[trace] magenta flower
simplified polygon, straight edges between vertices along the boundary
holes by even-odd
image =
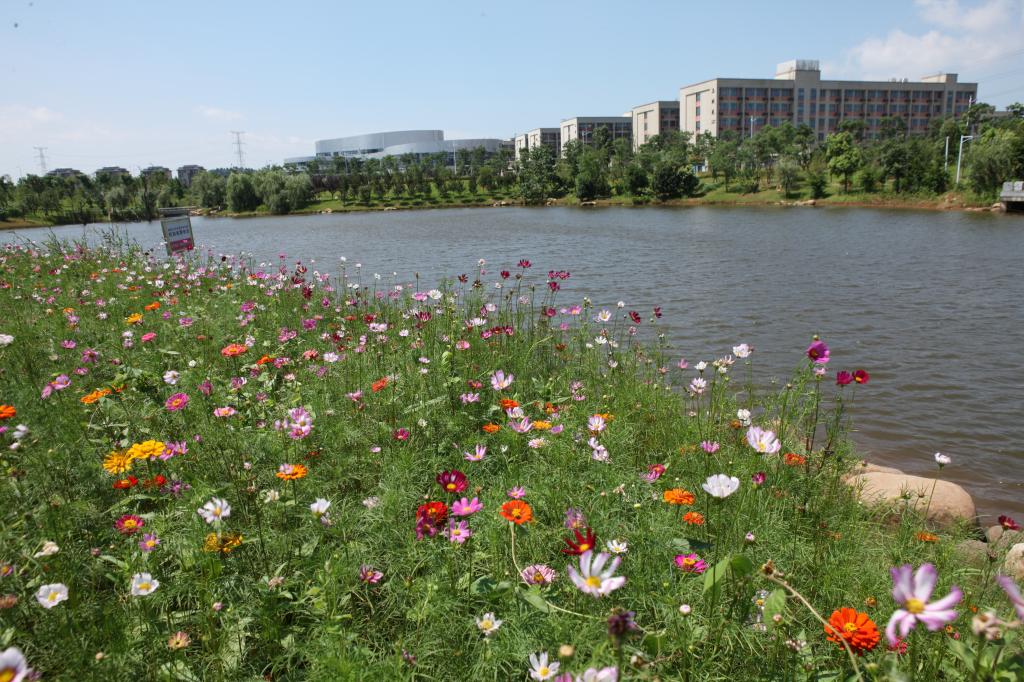
[[[766,478],[766,474],[763,472],[757,472],[751,476],[752,483],[756,486],[760,486],[765,482]]]
[[[214,409],[213,413],[215,417],[224,418],[232,416],[237,412],[234,407],[228,406],[220,407]]]
[[[550,584],[555,579],[556,573],[551,568],[544,564],[534,564],[524,568],[521,573],[521,577],[526,584],[533,585],[537,585],[542,586]]]
[[[709,454],[712,454],[716,452],[720,449],[720,444],[715,441],[708,441],[706,440],[701,442],[701,446],[704,451]]]
[[[826,364],[829,360],[830,351],[828,347],[823,341],[816,339],[811,343],[806,352],[808,358],[813,362],[819,364]]]
[[[168,398],[165,403],[165,408],[169,411],[178,411],[185,408],[189,401],[189,396],[184,393],[175,393]]]
[[[472,533],[466,521],[460,521],[456,522],[454,519],[450,519],[448,528],[442,532],[449,541],[454,543],[463,544],[471,537]]]
[[[524,487],[520,486],[515,486],[507,491],[507,496],[512,499],[520,499],[526,496],[526,491]]]
[[[524,433],[529,432],[532,428],[532,423],[529,419],[524,417],[521,421],[517,422],[510,422],[509,426],[514,432],[519,433]]]
[[[126,535],[131,535],[138,531],[145,525],[145,521],[139,516],[132,514],[126,514],[115,521],[114,528],[120,533]]]
[[[471,501],[464,497],[462,499],[454,502],[451,507],[451,513],[455,516],[468,516],[483,509],[483,505],[476,496]]]
[[[854,371],[853,376],[854,381],[859,384],[867,384],[870,377],[868,372],[862,369],[857,369],[859,370]]]
[[[587,526],[584,514],[578,509],[571,507],[565,511],[565,520],[564,524],[567,529],[572,529],[585,528]]]
[[[143,552],[149,552],[155,549],[161,542],[157,535],[152,533],[146,533],[138,543],[140,548]]]
[[[844,386],[849,384],[853,382],[853,376],[850,372],[844,371],[839,371],[836,376],[836,384],[840,386]]]
[[[157,335],[153,332],[149,332],[142,335],[141,340],[143,343],[147,343],[155,339]]]
[[[359,580],[367,584],[377,584],[383,577],[383,572],[376,570],[371,565],[361,565],[359,573]]]
[[[665,465],[659,463],[648,465],[648,471],[640,476],[642,479],[650,483],[652,483],[656,481],[665,473],[666,469]]]
[[[898,638],[905,639],[911,630],[921,621],[930,631],[935,631],[957,618],[957,612],[951,608],[962,599],[962,592],[954,585],[947,596],[933,603],[928,603],[937,582],[937,573],[933,564],[927,563],[919,567],[915,572],[910,564],[890,569],[894,585],[892,593],[894,599],[900,607],[892,615],[886,629],[886,635],[890,644],[895,644]],[[897,628],[900,634],[897,639]]]
[[[675,562],[678,567],[685,572],[697,574],[701,574],[705,572],[707,568],[707,563],[696,554],[691,553],[683,555],[676,555]]]
[[[400,441],[405,441],[409,439],[411,435],[407,428],[400,428],[392,432],[393,438]]]
[[[477,444],[473,452],[464,452],[464,459],[468,461],[481,461],[485,458],[487,451],[487,447],[481,444]]]
[[[460,493],[464,491],[468,485],[466,476],[460,471],[454,470],[440,472],[436,478],[437,483],[447,492],[452,493]]]

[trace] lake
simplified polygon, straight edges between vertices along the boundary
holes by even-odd
[[[811,336],[817,332],[832,348],[831,370],[865,368],[872,376],[869,385],[857,389],[854,438],[866,459],[929,477],[937,470],[932,456],[937,450],[954,458],[941,477],[963,484],[973,495],[986,526],[1002,513],[1024,517],[1024,284],[1021,274],[1024,254],[1024,219],[1018,216],[982,213],[757,207],[627,208],[579,209],[556,207],[401,211],[240,219],[192,218],[197,242],[217,253],[251,252],[257,260],[277,262],[279,252],[336,275],[343,255],[350,272],[361,262],[364,282],[376,273],[410,282],[415,272],[427,284],[458,273],[472,273],[481,257],[493,275],[527,257],[538,272],[563,269],[572,272],[558,300],[568,304],[587,294],[599,307],[620,301],[648,315],[655,305],[663,308],[661,326],[676,353],[693,364],[731,353],[731,346],[744,342],[754,346],[755,373],[785,377],[800,361]],[[122,225],[139,243],[163,253],[159,221]],[[94,235],[109,225],[53,227],[59,237]],[[45,238],[49,229],[0,232],[0,241]]]

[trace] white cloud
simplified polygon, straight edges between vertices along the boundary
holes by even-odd
[[[847,51],[839,64],[825,64],[830,76],[836,75],[869,79],[910,78],[915,80],[922,76],[940,72],[956,72],[969,77],[972,72],[991,71],[993,66],[1020,56],[1024,31],[1024,0],[983,0],[969,5],[959,0],[916,0],[919,17],[926,27],[921,33],[894,29],[884,37],[872,37]]]
[[[200,105],[195,108],[196,112],[207,118],[222,121],[227,121],[238,120],[243,117],[241,113],[217,107],[213,107],[204,105]]]

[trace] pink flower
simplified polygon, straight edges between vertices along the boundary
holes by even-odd
[[[375,569],[369,565],[361,565],[359,573],[359,579],[366,584],[377,584],[383,577],[383,573]]]
[[[500,391],[510,386],[514,380],[514,375],[510,374],[506,376],[502,370],[497,370],[491,375],[490,379],[492,387],[495,391]]]
[[[886,636],[891,646],[897,642],[897,628],[899,632],[899,639],[905,639],[911,630],[921,621],[932,632],[957,619],[957,612],[951,608],[962,599],[962,592],[954,585],[947,596],[933,603],[928,603],[937,582],[937,573],[933,564],[927,563],[919,567],[915,572],[910,564],[891,569],[893,584],[893,599],[901,606],[892,615],[886,629]]]
[[[507,497],[514,499],[520,499],[526,496],[526,491],[524,487],[520,486],[517,486],[512,488],[507,491]]]
[[[713,454],[719,450],[720,446],[719,442],[705,440],[701,442],[701,446],[704,451],[709,454]]]
[[[807,349],[806,353],[808,358],[813,362],[819,364],[825,364],[829,362],[830,351],[827,345],[822,341],[816,338]]]
[[[149,332],[142,335],[140,340],[144,343],[147,343],[155,339],[157,335],[153,332]]]
[[[232,416],[237,413],[234,407],[228,406],[221,407],[215,408],[213,412],[214,416],[221,418],[224,418]]]
[[[175,393],[168,398],[165,403],[165,408],[169,411],[179,411],[185,408],[189,401],[189,396],[184,393]]]
[[[485,457],[487,450],[486,446],[478,443],[475,447],[474,452],[464,452],[464,459],[468,461],[482,461]]]
[[[483,505],[476,496],[471,500],[464,497],[462,499],[454,502],[451,507],[451,513],[456,516],[468,516],[483,509]]]
[[[1004,591],[1014,607],[1017,615],[1017,619],[1024,620],[1024,597],[1012,578],[1002,575],[997,575],[996,581]]]
[[[676,555],[675,560],[676,565],[682,570],[689,573],[701,574],[705,572],[707,568],[707,563],[696,554],[691,553],[683,555]]]
[[[778,452],[781,447],[781,445],[774,432],[756,427],[752,426],[747,431],[746,438],[749,445],[756,451],[761,454],[773,454]]]
[[[400,441],[407,441],[410,437],[410,433],[408,429],[404,428],[400,428],[393,431],[393,438]]]
[[[450,519],[448,528],[441,532],[453,543],[463,544],[471,537],[472,533],[466,521],[457,521]]]
[[[666,470],[665,465],[658,463],[656,464],[648,465],[648,471],[640,476],[647,482],[652,483],[659,479],[663,475]]]
[[[853,375],[846,371],[838,371],[836,377],[836,384],[840,386],[844,386],[849,384],[853,382]]]

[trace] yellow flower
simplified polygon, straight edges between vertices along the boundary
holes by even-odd
[[[143,442],[132,445],[128,450],[126,454],[132,459],[146,459],[157,456],[164,452],[165,448],[165,443],[160,441],[152,440],[148,440]]]
[[[133,313],[126,318],[125,321],[127,324],[132,325],[139,324],[142,320],[144,316],[140,313]]]
[[[203,549],[208,552],[220,552],[227,554],[240,545],[243,540],[243,536],[238,533],[227,533],[219,535],[216,533],[209,533],[205,539]]]
[[[116,475],[131,470],[132,466],[132,457],[126,452],[112,451],[105,458],[102,465],[107,472]]]
[[[552,423],[547,421],[538,420],[532,423],[533,428],[537,430],[548,430],[552,428]]]

